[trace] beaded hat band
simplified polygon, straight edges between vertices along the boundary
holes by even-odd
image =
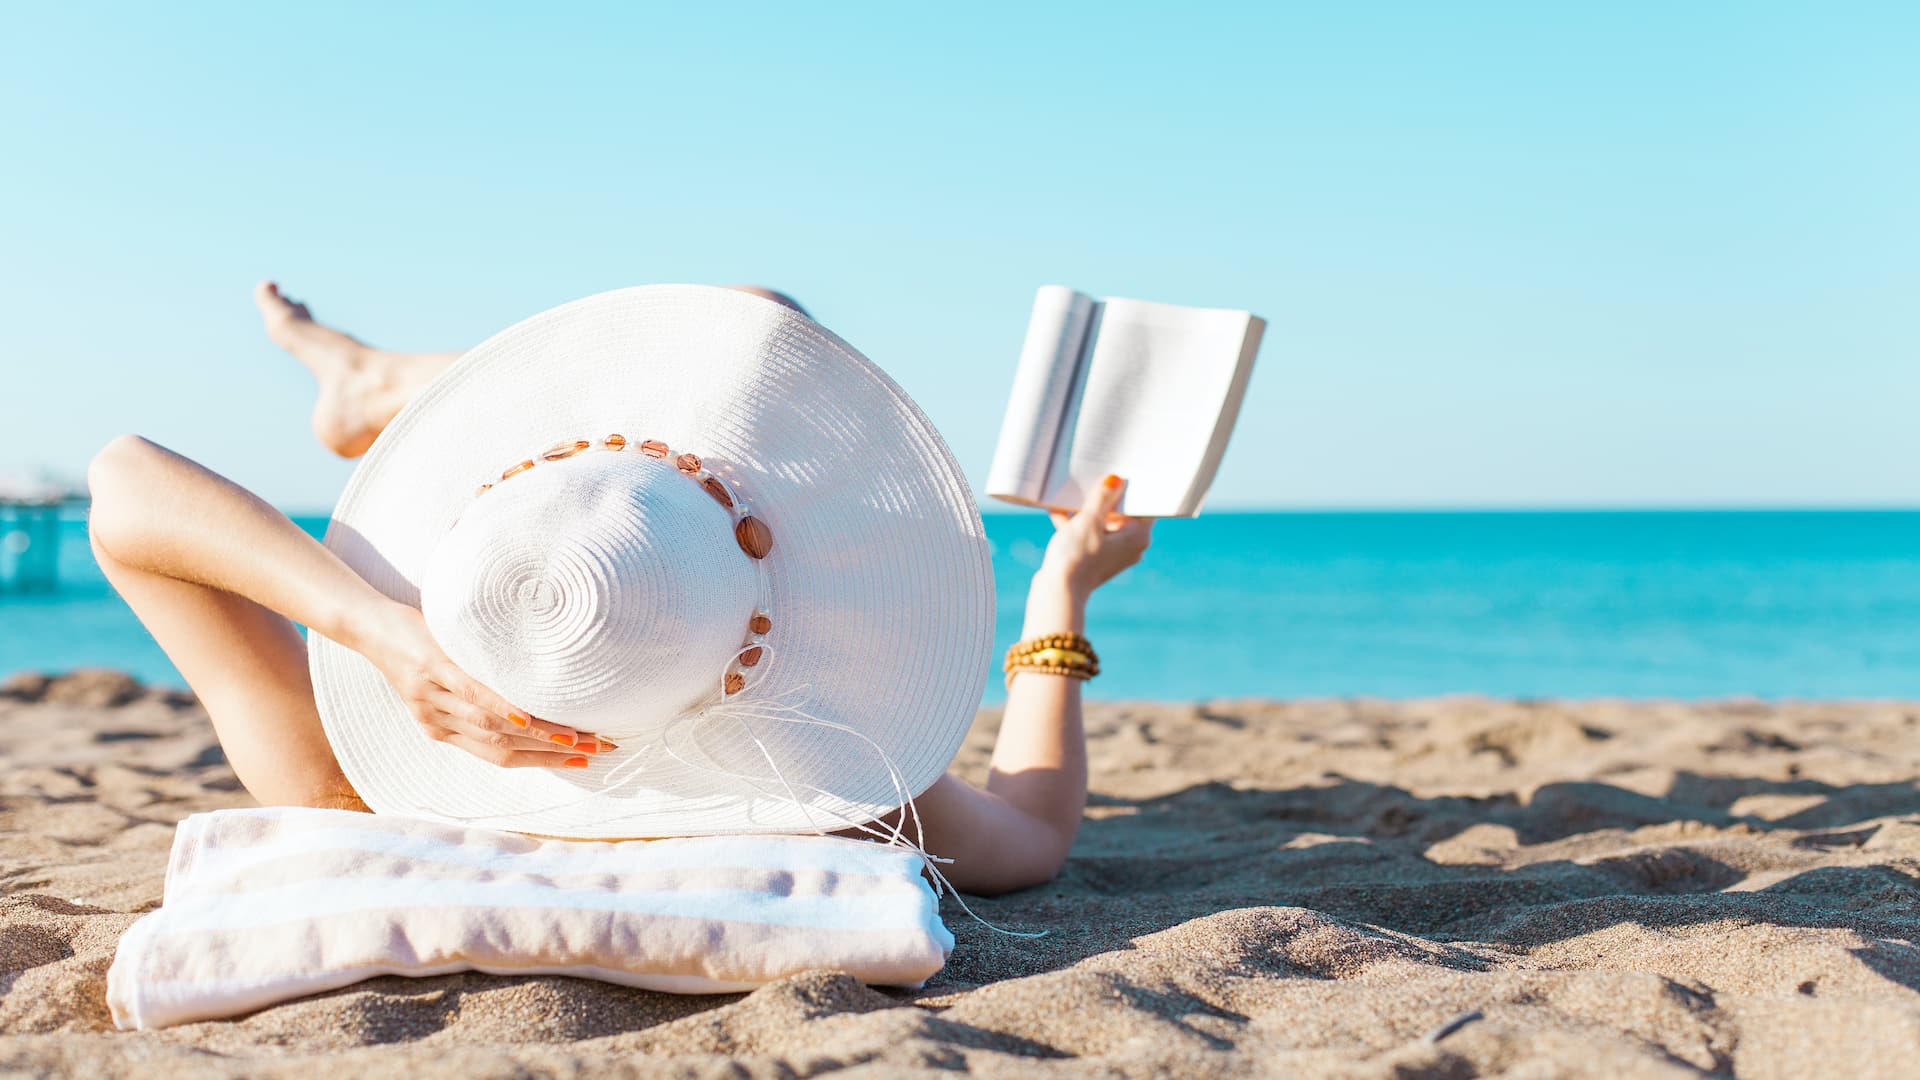
[[[675,454],[664,441],[650,439],[634,444],[617,432],[598,440],[578,439],[562,441],[533,457],[525,458],[501,471],[497,480],[482,483],[475,492],[477,498],[493,490],[495,486],[532,469],[541,462],[559,462],[594,449],[623,453],[632,445],[639,453],[656,460],[670,460],[676,471],[697,483],[700,489],[734,517],[732,537],[742,552],[757,563],[766,559],[771,552],[773,541],[771,529],[750,511],[746,503],[723,478],[705,469],[700,457],[692,453]],[[746,621],[748,637],[731,659],[721,681],[722,696],[731,696],[746,688],[747,670],[756,667],[765,654],[766,636],[772,627],[769,592],[763,580],[758,603]]]

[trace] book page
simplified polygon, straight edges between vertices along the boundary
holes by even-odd
[[[1044,286],[1038,291],[1014,379],[1006,414],[987,482],[988,495],[1028,502],[1040,501],[1064,435],[1095,304],[1091,298],[1062,286]]]
[[[1048,490],[1045,503],[1076,508],[1088,491],[1110,472],[1128,478],[1128,487],[1120,511],[1141,516],[1189,516],[1196,513],[1231,428],[1257,345],[1260,321],[1244,311],[1187,308],[1114,298],[1105,303],[1087,364],[1062,478]]]

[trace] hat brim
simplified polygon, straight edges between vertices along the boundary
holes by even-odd
[[[385,679],[366,658],[320,635],[310,635],[310,662],[319,714],[344,774],[371,808],[385,812],[555,836],[596,838],[816,831],[879,818],[943,773],[968,729],[989,669],[993,613],[990,555],[981,520],[965,476],[931,422],[893,381],[836,335],[784,306],[734,290],[666,284],[618,290],[563,305],[513,326],[465,354],[392,421],[351,476],[327,532],[325,545],[386,596],[414,605],[426,559],[481,485],[512,464],[565,439],[657,439],[696,454],[738,488],[775,533],[767,565],[774,625],[768,657],[742,700],[785,703],[791,711],[763,719],[690,723],[668,746],[621,746],[584,770],[504,769],[429,738]],[[642,776],[604,791],[610,770]]]

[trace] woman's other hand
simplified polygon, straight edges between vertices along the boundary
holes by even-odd
[[[1149,545],[1152,520],[1121,515],[1114,511],[1125,489],[1125,480],[1109,474],[1101,484],[1088,493],[1080,510],[1070,515],[1056,511],[1051,514],[1056,530],[1046,550],[1039,575],[1054,575],[1081,598],[1139,561]]]
[[[461,670],[443,652],[417,609],[395,602],[383,610],[353,647],[372,661],[398,693],[431,739],[461,748],[493,764],[505,767],[586,767],[589,755],[615,746],[591,734],[531,717]]]

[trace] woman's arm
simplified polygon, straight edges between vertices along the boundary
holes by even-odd
[[[136,569],[240,595],[367,656],[397,689],[430,735],[500,765],[557,767],[599,747],[594,735],[531,718],[461,671],[440,651],[418,610],[387,598],[283,515],[246,490],[191,461],[143,439],[125,435],[97,454],[88,474],[93,503],[89,525],[95,543],[117,561]]]
[[[954,861],[942,870],[955,886],[974,893],[999,893],[1043,883],[1057,874],[1076,835],[1086,801],[1087,769],[1079,679],[1023,670],[1012,681],[984,791],[947,774],[916,801],[925,821],[927,850]],[[1141,559],[1150,541],[1151,521],[1113,514],[1125,484],[1110,476],[1075,515],[1054,514],[1056,532],[1030,586],[1021,640],[1057,633],[1084,633],[1086,601],[1095,589]]]

